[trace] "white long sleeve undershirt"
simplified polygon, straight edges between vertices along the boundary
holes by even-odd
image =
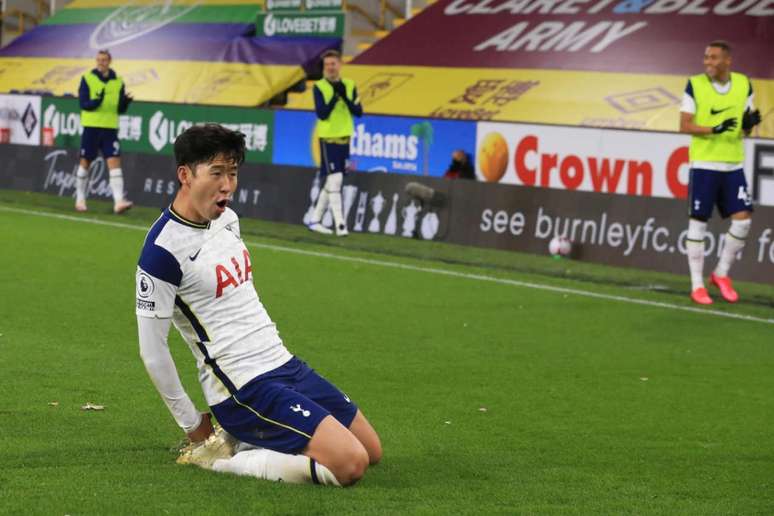
[[[171,322],[171,318],[158,318],[137,316],[140,354],[150,378],[179,426],[188,434],[199,426],[202,417],[185,391],[183,387],[169,349],[167,340]]]

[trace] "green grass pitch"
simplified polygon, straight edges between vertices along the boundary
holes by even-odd
[[[281,484],[217,474],[173,463],[182,436],[150,382],[138,355],[134,310],[134,270],[145,231],[159,211],[139,208],[122,217],[110,216],[107,204],[92,202],[92,212],[82,216],[70,212],[70,200],[0,190],[0,416],[0,514],[774,514],[774,350],[771,285],[739,284],[743,303],[690,312],[686,277],[604,267],[547,258],[366,235],[331,241],[298,227],[245,220],[241,225],[251,251],[255,286],[289,349],[339,386],[358,403],[382,437],[385,459],[349,490]],[[185,386],[200,408],[204,408],[191,355],[175,331],[169,341]],[[664,303],[655,307],[581,295],[579,291]],[[524,287],[518,281],[573,290],[555,291]],[[87,401],[107,407],[101,412],[80,410]],[[128,227],[88,223],[84,220],[118,222]]]

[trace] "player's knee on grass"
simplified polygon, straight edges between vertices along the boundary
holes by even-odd
[[[327,416],[318,426],[304,453],[323,465],[330,470],[342,486],[348,486],[354,484],[364,476],[369,464],[369,454],[356,436],[331,416]]]
[[[369,447],[368,453],[369,457],[369,461],[370,465],[378,464],[381,460],[383,454],[381,444],[377,439],[376,445],[373,447]]]
[[[379,436],[360,410],[358,410],[354,419],[349,427],[350,432],[356,437],[365,448],[369,457],[369,461],[370,465],[375,465],[382,459],[382,448]]]
[[[366,436],[356,434],[361,443],[365,449],[368,457],[369,465],[374,465],[381,461],[382,455],[382,449],[380,440],[375,431],[372,431],[365,435]]]
[[[340,440],[336,445],[336,449],[326,454],[327,456],[318,461],[324,465],[331,471],[342,486],[348,486],[353,485],[363,477],[369,465],[369,456],[366,450],[360,442],[351,434],[347,432],[349,438]]]
[[[349,486],[353,485],[363,477],[369,465],[369,456],[365,449],[361,445],[359,450],[352,450],[348,455],[341,465],[336,468],[333,472],[339,482],[343,486]]]

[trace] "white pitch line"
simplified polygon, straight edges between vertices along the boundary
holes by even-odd
[[[687,312],[767,324],[774,324],[774,319],[724,312],[717,310],[687,306],[576,289],[477,274],[467,273],[431,267],[425,267],[390,261],[356,257],[324,252],[307,250],[277,245],[246,241],[244,243],[252,247],[276,251],[363,264],[446,276],[558,293],[646,306],[676,310]],[[0,210],[9,212],[98,225],[128,229],[147,232],[148,227],[84,217],[14,208],[0,205]]]

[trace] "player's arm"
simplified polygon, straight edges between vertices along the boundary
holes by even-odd
[[[754,107],[754,94],[751,83],[750,83],[748,96],[742,120],[742,126],[745,136],[749,136],[751,133],[753,128],[761,122],[761,118],[760,111]]]
[[[125,92],[125,87],[123,84],[120,91],[119,100],[118,113],[122,114],[126,113],[131,102],[134,100],[133,97]]]
[[[680,132],[692,135],[702,135],[719,134],[736,128],[738,123],[737,118],[733,117],[727,119],[715,126],[701,126],[695,123],[696,103],[694,97],[692,85],[690,81],[688,81],[681,104],[680,111]]]
[[[314,97],[316,114],[318,119],[323,120],[327,120],[329,117],[339,97],[334,93],[329,103],[326,104],[322,93],[316,85],[313,88],[313,93]]]
[[[209,419],[198,412],[183,387],[169,349],[167,339],[175,304],[175,298],[182,279],[182,273],[179,263],[168,251],[149,242],[143,248],[137,270],[136,279],[137,304],[136,309],[140,354],[150,378],[176,422],[188,435],[192,440],[201,440],[206,438],[212,430]]]
[[[703,126],[697,125],[694,121],[694,114],[692,113],[680,112],[680,132],[693,135],[700,135],[719,134],[736,128],[738,124],[737,118],[735,117],[728,118],[715,126]]]
[[[362,105],[359,98],[358,93],[356,87],[353,90],[353,100],[351,101],[345,96],[342,97],[346,104],[351,114],[356,117],[361,117],[363,114],[363,110]]]
[[[712,127],[698,126],[694,121],[694,114],[692,113],[680,112],[680,132],[693,135],[703,135],[712,134]]]
[[[82,78],[79,87],[79,102],[81,109],[88,111],[92,111],[98,108],[101,104],[104,98],[104,88],[102,91],[100,96],[96,99],[91,100],[90,93],[90,89],[84,78]]]
[[[168,346],[167,338],[171,322],[170,318],[154,318],[137,315],[140,350],[140,354],[149,375],[158,392],[179,426],[188,434],[192,441],[204,440],[212,430],[208,415],[200,414],[196,409],[192,401],[185,391],[181,382]]]

